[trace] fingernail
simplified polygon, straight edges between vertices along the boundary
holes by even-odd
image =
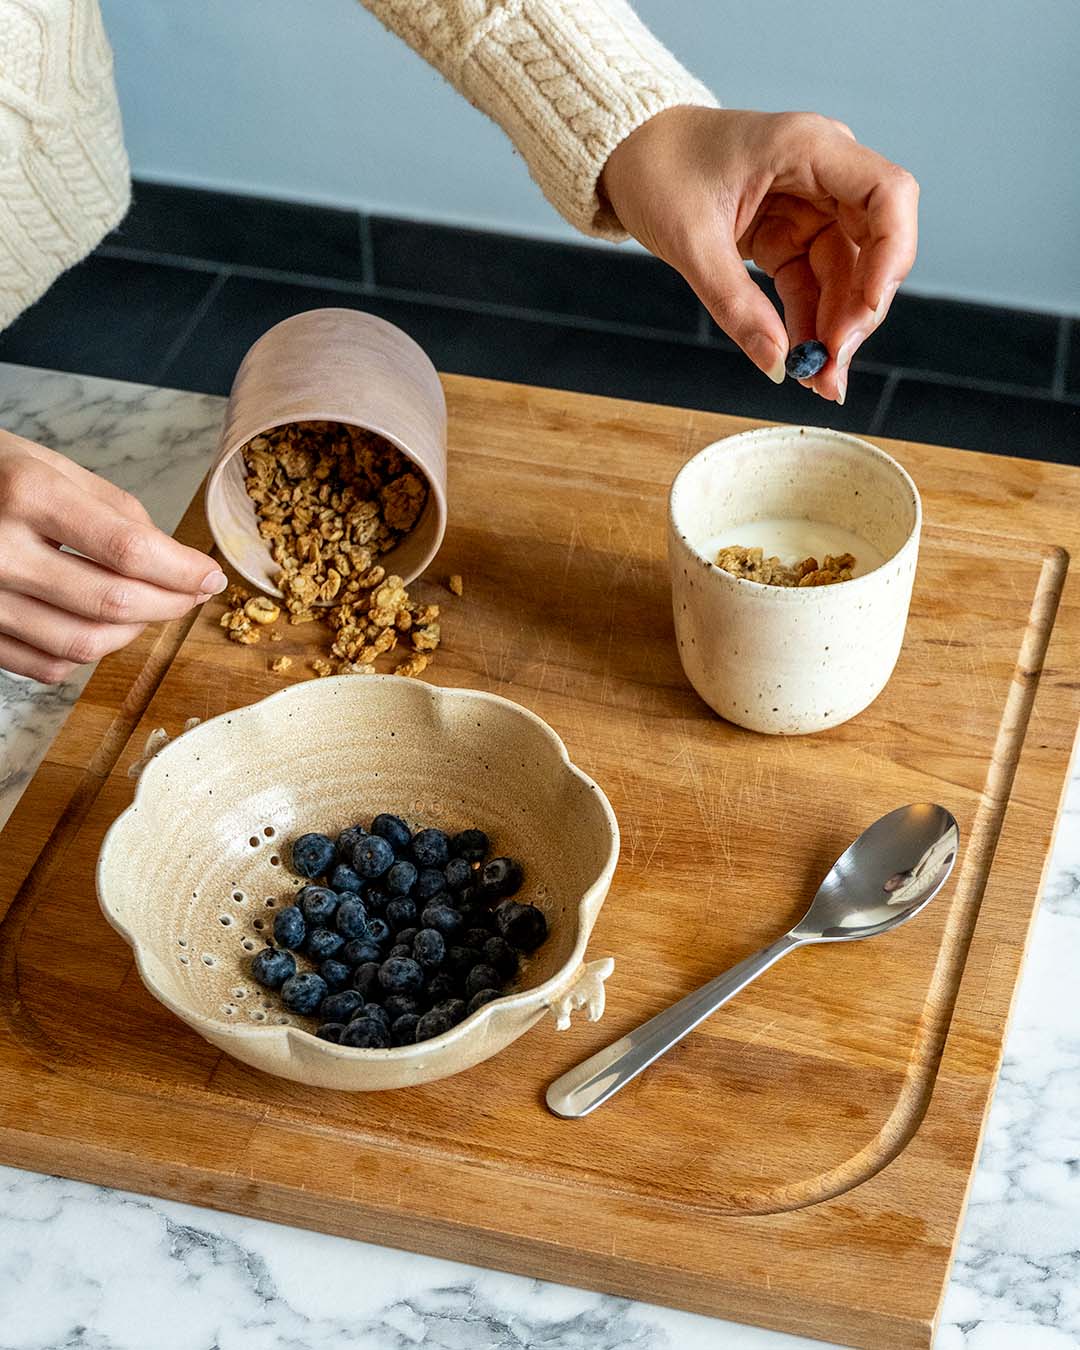
[[[892,282],[885,287],[873,317],[874,327],[878,326],[883,320],[899,287],[899,282]]]
[[[838,405],[843,406],[846,398],[848,375],[848,370],[846,366],[838,372],[837,383],[837,392],[836,401]]]
[[[750,355],[755,364],[776,384],[782,384],[786,377],[784,357],[774,342],[763,336],[753,340],[750,345]]]
[[[195,598],[195,603],[200,604],[205,603],[208,599],[212,598],[210,593],[200,593]]]
[[[208,596],[219,594],[225,590],[228,585],[228,580],[224,573],[219,570],[213,570],[203,579],[200,590]]]

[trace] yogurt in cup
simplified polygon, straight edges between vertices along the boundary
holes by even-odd
[[[757,732],[804,735],[840,725],[867,707],[888,683],[902,646],[917,561],[922,514],[918,490],[902,466],[874,444],[824,428],[777,426],[747,431],[704,447],[676,476],[669,498],[669,555],[676,640],[683,669],[699,696],[725,719]],[[741,578],[714,565],[721,544],[757,546],[787,562],[804,555],[801,546],[815,539],[823,552],[849,550],[857,560],[852,579],[826,586],[779,587]]]

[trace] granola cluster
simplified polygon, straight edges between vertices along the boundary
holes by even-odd
[[[749,548],[734,545],[721,548],[715,559],[716,565],[738,577],[769,585],[785,587],[813,587],[833,584],[851,579],[856,562],[853,554],[845,553],[838,556],[826,555],[820,567],[816,558],[808,557],[792,566],[784,565],[776,556],[765,558],[761,547]]]
[[[415,677],[427,668],[440,641],[439,606],[413,601],[400,577],[388,574],[377,560],[414,527],[427,502],[428,484],[404,456],[383,438],[361,429],[327,421],[289,424],[253,438],[244,451],[247,490],[255,505],[259,530],[281,570],[275,578],[293,626],[321,619],[333,632],[328,657],[315,657],[310,664],[318,675],[372,672],[378,657],[405,645],[409,653],[395,666],[395,673]],[[220,623],[231,640],[247,645],[260,641],[260,626],[275,622],[281,612],[273,601],[233,587]]]

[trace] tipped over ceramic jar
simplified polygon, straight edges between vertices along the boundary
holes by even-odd
[[[233,382],[216,460],[206,488],[206,513],[214,540],[226,560],[244,579],[267,595],[282,596],[275,579],[280,571],[259,531],[254,505],[245,486],[244,448],[255,438],[279,427],[306,422],[340,423],[376,434],[396,448],[420,473],[428,486],[424,507],[412,528],[379,560],[388,573],[399,575],[406,584],[417,577],[435,556],[446,528],[446,405],[438,374],[424,351],[402,330],[374,315],[352,309],[326,308],[297,314],[272,327],[247,352]]]
[[[757,732],[804,735],[837,726],[864,710],[885,688],[901,652],[918,555],[922,508],[915,484],[901,465],[876,446],[852,436],[822,428],[776,426],[741,433],[704,447],[676,476],[669,499],[669,553],[676,638],[683,669],[698,694],[724,719]],[[765,556],[783,554],[786,542],[812,540],[850,550],[855,560],[850,579],[819,585],[772,585],[735,574],[715,564],[721,547],[759,546]]]

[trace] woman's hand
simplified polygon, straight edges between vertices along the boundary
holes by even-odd
[[[78,665],[94,661],[131,641],[148,622],[180,617],[197,602],[224,589],[228,581],[210,557],[176,542],[155,527],[137,499],[46,447],[0,431],[0,668],[50,683],[62,682]],[[85,557],[60,551],[63,544]]]
[[[844,402],[851,356],[886,315],[897,288],[910,269],[916,253],[918,185],[910,173],[860,144],[845,125],[812,113],[765,113],[680,106],[657,115],[625,139],[609,157],[600,185],[624,229],[683,275],[716,320],[760,369],[780,383],[789,347],[816,337],[831,353],[827,365],[808,384],[826,398]],[[784,307],[784,321],[743,267],[748,258],[773,279]]]

